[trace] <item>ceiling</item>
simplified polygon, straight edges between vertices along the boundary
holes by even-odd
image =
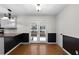
[[[41,10],[38,12],[36,11],[35,6],[34,4],[0,4],[0,8],[3,8],[8,9],[8,8],[12,10],[16,15],[25,15],[29,16],[27,15],[31,16],[35,15],[44,16],[49,16],[56,15],[60,12],[61,12],[62,9],[66,6],[68,5],[64,4],[41,4],[43,5],[39,4],[41,5]],[[2,12],[1,10],[0,12]]]

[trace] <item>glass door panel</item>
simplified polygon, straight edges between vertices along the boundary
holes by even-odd
[[[45,25],[41,25],[40,28],[40,42],[46,42],[47,41],[46,38],[46,32]]]
[[[38,36],[37,25],[38,24],[33,23],[31,26],[31,43],[33,43],[34,41],[34,43],[38,41],[38,37],[36,36]]]
[[[37,41],[37,31],[32,31],[31,33],[32,41]]]

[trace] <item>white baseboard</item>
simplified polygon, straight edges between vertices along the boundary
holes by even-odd
[[[55,42],[48,42],[48,44],[58,44]]]
[[[57,44],[61,49],[69,55],[73,55],[70,53],[65,49],[59,45]]]
[[[69,55],[73,55],[66,50],[67,49],[62,48],[64,52],[65,52]]]
[[[22,43],[20,43],[14,47],[5,54],[6,55],[7,55],[11,52],[17,47]]]
[[[23,42],[20,44],[30,44],[32,43]],[[52,42],[50,43],[45,43],[48,44],[56,44],[56,42]],[[39,43],[38,42],[38,44],[39,44]],[[41,43],[40,42],[40,44],[41,44]]]
[[[21,42],[21,44],[29,44],[29,42]]]
[[[65,49],[59,45],[57,44],[63,51],[69,55],[73,55],[70,53]]]

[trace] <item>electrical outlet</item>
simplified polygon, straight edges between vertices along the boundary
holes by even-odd
[[[76,55],[78,55],[78,50],[75,50]]]

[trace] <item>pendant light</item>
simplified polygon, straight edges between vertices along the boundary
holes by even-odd
[[[38,13],[41,9],[41,5],[40,4],[36,4],[36,10]]]

